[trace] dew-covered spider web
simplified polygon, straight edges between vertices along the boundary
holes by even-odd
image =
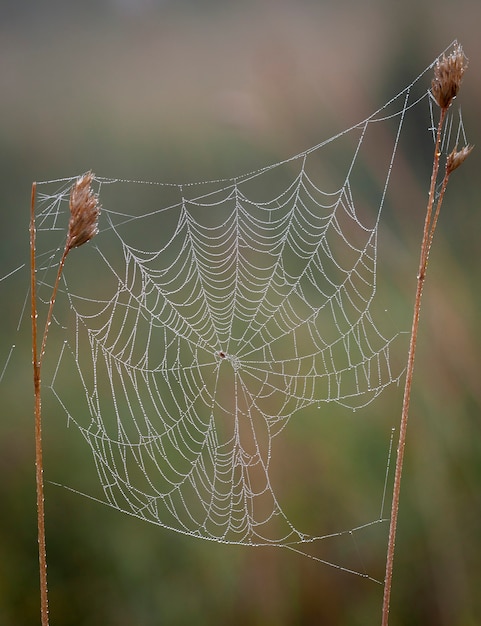
[[[272,442],[301,411],[310,410],[314,420],[322,420],[325,406],[333,403],[354,409],[364,407],[403,375],[404,364],[392,357],[407,342],[403,333],[385,331],[383,322],[374,320],[380,215],[389,198],[389,185],[403,131],[413,110],[424,126],[416,131],[432,142],[434,124],[427,69],[415,81],[367,119],[311,149],[263,169],[228,179],[186,184],[149,183],[96,177],[96,184],[102,206],[99,234],[87,245],[69,254],[55,308],[54,325],[63,335],[49,386],[90,450],[102,490],[101,500],[124,512],[187,535],[227,543],[286,547],[303,553],[329,534],[306,532],[285,511],[270,474],[276,460]],[[69,212],[68,196],[75,177],[37,184],[38,281],[40,298],[47,306],[64,241]],[[357,529],[384,521],[381,515],[335,533],[353,535]],[[61,382],[75,372],[80,395]],[[288,465],[296,459],[281,459]]]

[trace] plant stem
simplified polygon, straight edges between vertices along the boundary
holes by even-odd
[[[441,135],[448,107],[441,109],[436,138],[430,187],[422,241],[413,316],[411,335],[408,356],[399,438],[396,461],[391,514],[384,586],[384,592],[382,614],[382,626],[388,625],[395,545],[401,483],[406,437],[411,392],[422,296],[429,254],[440,210],[449,177],[450,171],[446,170],[433,217],[433,208],[435,204],[436,183],[438,179]]]
[[[42,426],[41,403],[41,366],[43,358],[54,305],[62,272],[69,249],[67,244],[60,261],[47,315],[41,346],[40,353],[37,352],[37,336],[38,332],[37,325],[38,318],[36,288],[36,279],[35,212],[36,183],[32,184],[31,207],[30,234],[31,274],[31,308],[32,330],[32,354],[34,389],[35,405],[35,457],[36,479],[37,509],[37,520],[39,555],[41,626],[48,626],[49,622],[48,615],[48,596],[46,550],[44,490],[43,467]]]
[[[36,272],[35,249],[35,210],[36,182],[32,184],[31,206],[30,237],[31,271],[31,309],[32,331],[32,353],[34,388],[35,404],[35,455],[38,535],[40,584],[41,618],[41,626],[48,626],[48,598],[45,527],[44,492],[43,469],[42,438],[41,407],[41,386],[40,363],[37,352],[37,321],[38,317],[36,299]]]
[[[36,285],[35,205],[36,195],[36,182],[32,184],[30,230],[31,282],[32,355],[35,405],[35,454],[37,505],[41,610],[41,626],[48,626],[48,597],[45,528],[44,491],[43,468],[41,400],[41,367],[45,351],[48,333],[51,323],[56,296],[67,256],[70,250],[80,246],[92,239],[98,233],[98,219],[101,207],[98,202],[98,196],[92,192],[91,185],[94,175],[91,171],[77,179],[70,190],[70,217],[67,237],[63,253],[58,266],[57,273],[51,296],[39,354],[37,351],[38,319]]]

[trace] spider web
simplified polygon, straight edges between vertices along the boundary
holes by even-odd
[[[371,310],[376,290],[379,221],[407,113],[422,106],[433,129],[427,82],[422,80],[429,67],[414,82],[363,122],[296,156],[254,172],[230,179],[180,185],[96,178],[102,209],[99,234],[89,245],[72,253],[65,268],[54,320],[65,335],[50,386],[69,418],[91,449],[105,504],[153,523],[192,536],[225,543],[280,546],[303,552],[305,546],[328,536],[303,533],[286,515],[272,485],[273,440],[297,413],[312,406],[317,412],[321,403],[336,403],[354,409],[368,405],[389,384],[399,381],[404,369],[392,358],[402,334],[388,334],[374,321]],[[68,219],[68,196],[74,178],[38,183],[37,228],[48,252],[39,252],[39,296],[48,302]],[[83,390],[83,405],[60,384],[73,365]],[[380,518],[334,534],[343,535],[384,520]]]

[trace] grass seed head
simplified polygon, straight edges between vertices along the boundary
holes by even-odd
[[[449,174],[460,166],[473,150],[474,146],[467,145],[458,151],[456,146],[447,157],[446,164],[446,170],[448,174]]]
[[[70,194],[70,218],[68,231],[67,246],[69,250],[73,248],[78,247],[89,241],[98,233],[98,220],[100,212],[100,207],[97,194],[94,193],[91,186],[94,175],[91,171],[78,178],[72,187]]]
[[[453,51],[446,57],[444,53],[436,62],[434,69],[434,77],[432,81],[432,94],[435,100],[441,109],[447,109],[451,104],[458,92],[461,84],[464,73],[468,65],[468,60],[464,53],[461,44],[455,44]]]

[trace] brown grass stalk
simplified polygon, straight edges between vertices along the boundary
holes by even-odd
[[[49,625],[45,521],[42,431],[41,396],[41,367],[45,351],[49,327],[51,323],[54,305],[66,258],[71,249],[89,241],[97,232],[97,225],[100,208],[97,197],[90,188],[94,175],[90,172],[76,180],[70,192],[70,218],[66,243],[59,265],[51,297],[43,334],[40,351],[38,353],[38,319],[36,285],[36,238],[35,215],[36,183],[32,183],[30,227],[31,296],[32,346],[33,379],[34,383],[35,451],[38,543],[39,555],[41,626]]]
[[[382,614],[382,626],[388,626],[393,570],[395,546],[401,484],[414,366],[419,324],[422,295],[424,286],[429,255],[442,204],[450,175],[467,158],[473,147],[467,146],[458,151],[456,146],[447,157],[444,174],[439,193],[436,198],[436,189],[440,165],[442,131],[448,110],[459,89],[464,72],[467,66],[467,60],[461,47],[457,43],[454,50],[447,58],[443,55],[437,62],[434,69],[434,78],[432,82],[432,94],[440,109],[440,115],[437,128],[432,171],[421,248],[411,334],[408,357],[395,470],[384,587]]]

